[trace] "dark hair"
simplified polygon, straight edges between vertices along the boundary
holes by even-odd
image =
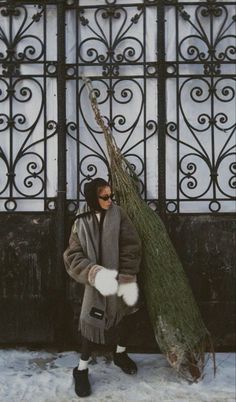
[[[84,193],[85,199],[87,203],[91,210],[100,210],[102,209],[99,204],[98,199],[98,193],[99,189],[105,187],[109,186],[110,188],[110,184],[108,182],[101,178],[95,178],[89,182],[84,185]]]

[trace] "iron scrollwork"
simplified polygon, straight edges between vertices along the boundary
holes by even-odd
[[[143,44],[137,37],[129,35],[129,31],[137,24],[143,13],[142,9],[137,11],[132,17],[128,16],[128,10],[121,6],[109,7],[105,7],[97,8],[94,13],[94,21],[91,22],[86,16],[86,12],[84,8],[80,9],[80,22],[82,26],[87,28],[87,37],[80,42],[78,50],[79,52],[80,63],[94,63],[103,64],[104,70],[104,75],[108,74],[109,69],[106,63],[110,62],[110,67],[117,76],[119,72],[119,65],[122,63],[137,63],[142,59],[144,50],[143,48]],[[111,24],[115,22],[119,24],[117,31],[112,38],[110,27],[108,28],[110,32],[105,32],[104,24],[104,20],[109,20]]]
[[[112,131],[121,150],[133,166],[141,181],[143,195],[147,200],[147,147],[149,137],[157,135],[157,119],[148,110],[148,84],[154,81],[157,87],[158,80],[176,80],[176,119],[167,123],[166,128],[167,139],[175,140],[178,158],[176,167],[177,187],[175,197],[166,200],[168,212],[180,213],[182,201],[206,201],[211,212],[221,211],[223,203],[234,199],[236,184],[235,146],[234,141],[236,126],[229,111],[235,102],[235,30],[236,16],[232,10],[236,3],[211,0],[196,2],[183,2],[172,0],[148,0],[126,3],[115,0],[102,0],[96,3],[74,0],[65,0],[65,13],[72,15],[76,18],[75,28],[76,58],[65,65],[65,77],[59,76],[62,70],[57,60],[47,60],[47,1],[29,2],[20,1],[4,1],[0,6],[0,17],[6,24],[0,26],[0,60],[2,68],[0,74],[0,138],[5,140],[0,146],[0,168],[2,173],[0,180],[0,199],[5,201],[5,210],[18,210],[18,199],[43,199],[46,211],[55,207],[54,200],[47,198],[47,151],[48,139],[57,135],[57,119],[48,121],[46,109],[47,93],[45,83],[48,79],[59,82],[61,78],[75,83],[76,118],[69,118],[66,123],[68,138],[77,143],[78,166],[78,178],[81,184],[105,170],[109,172],[108,162],[102,133],[92,121],[92,115],[85,100],[85,91],[80,77],[89,72],[104,119]],[[150,10],[155,14],[153,30],[158,32],[158,11],[161,7],[166,10],[172,8],[176,13],[176,58],[158,62],[159,47],[150,58],[146,50],[147,46]],[[170,180],[175,176],[166,172],[159,172],[159,185],[164,175]],[[29,74],[27,68],[37,66],[38,74]],[[55,10],[59,7],[57,1],[52,0],[50,4]],[[162,150],[159,148],[157,158],[162,158]],[[74,207],[74,198],[67,203]],[[52,17],[55,22],[58,17],[55,12]],[[164,103],[166,99],[166,93],[162,93]],[[43,131],[38,130],[39,125],[44,127]],[[155,46],[161,46],[158,39]],[[186,29],[180,30],[184,23]],[[156,204],[156,199],[149,202]],[[189,69],[186,75],[186,65]]]
[[[139,155],[134,153],[135,148],[144,142],[144,138],[134,141],[132,136],[140,120],[140,117],[143,112],[144,102],[144,95],[141,83],[131,78],[114,80],[109,87],[107,80],[95,79],[93,81],[94,92],[97,98],[98,103],[102,110],[108,110],[112,107],[113,113],[109,115],[103,115],[104,120],[111,129],[118,145],[121,151],[130,162],[141,181],[145,168],[144,159]],[[82,189],[84,182],[94,177],[98,174],[98,164],[102,170],[107,170],[110,177],[109,166],[102,132],[96,125],[91,115],[92,111],[84,105],[87,103],[82,100],[87,97],[87,91],[84,84],[82,85],[78,95],[78,103],[81,117],[86,128],[84,134],[80,133],[79,138],[76,137],[77,126],[74,122],[70,122],[67,127],[68,135],[79,142],[79,146],[87,150],[87,154],[79,159],[79,174],[82,176],[80,184]],[[146,129],[149,134],[149,138],[155,134],[157,130],[157,125],[155,121],[146,121]],[[132,103],[134,99],[139,100],[135,107],[136,115],[132,112],[132,119],[130,116],[130,108],[132,108]],[[142,187],[144,191],[144,184],[142,183]],[[119,113],[114,112],[119,109]]]
[[[236,183],[235,169],[236,147],[235,143],[236,129],[235,116],[231,112],[234,108],[236,97],[236,81],[232,67],[235,60],[236,52],[235,40],[236,36],[234,32],[236,20],[236,16],[231,14],[228,7],[222,3],[208,2],[194,7],[195,13],[191,13],[193,6],[187,12],[187,6],[177,5],[179,16],[179,21],[184,20],[185,24],[189,24],[193,33],[181,39],[177,45],[178,59],[179,66],[171,76],[178,76],[178,99],[179,117],[177,122],[173,121],[167,124],[167,136],[177,142],[179,158],[177,163],[178,173],[178,201],[207,201],[210,212],[217,212],[221,210],[222,202],[235,199]],[[184,62],[189,62],[189,69],[197,63],[203,66],[202,76],[196,73],[189,77],[182,76],[181,67]],[[180,209],[172,207],[175,200],[171,200],[167,206],[168,212],[176,212]],[[224,74],[221,71],[228,68]],[[168,209],[171,204],[172,210]]]
[[[236,54],[235,35],[232,29],[236,21],[236,15],[232,15],[224,4],[210,3],[202,4],[196,7],[195,14],[195,21],[193,22],[190,14],[185,10],[184,6],[180,5],[177,7],[182,18],[188,22],[191,26],[193,33],[182,39],[179,44],[179,54],[182,60],[194,62],[201,61],[204,65],[205,73],[220,74],[221,72],[221,63],[226,61],[233,62],[236,60]]]
[[[2,51],[0,53],[0,61],[3,65],[3,76],[10,76],[14,73],[18,76],[20,73],[20,63],[26,61],[31,62],[35,62],[41,59],[44,53],[44,45],[41,39],[35,35],[29,32],[32,25],[39,22],[43,14],[44,10],[43,6],[38,6],[37,12],[32,15],[30,19],[29,18],[27,8],[22,4],[17,5],[13,3],[14,4],[7,5],[0,10],[0,14],[2,17],[9,18],[9,25],[10,33],[8,36],[0,25],[0,41],[3,47]],[[13,21],[17,21],[16,31],[13,37],[12,28],[16,26]]]
[[[30,9],[26,5],[12,2],[0,7],[1,20],[5,22],[5,31],[3,23],[0,27],[0,61],[2,65],[2,73],[0,77],[0,103],[1,107],[0,118],[0,136],[1,140],[0,153],[1,178],[0,183],[0,199],[5,199],[4,208],[8,211],[17,210],[18,200],[44,198],[46,193],[46,157],[45,150],[47,140],[56,134],[56,122],[50,121],[45,121],[45,128],[38,129],[38,125],[43,118],[43,113],[45,106],[45,91],[42,75],[38,77],[23,73],[24,69],[31,65],[43,64],[45,55],[45,45],[42,38],[33,33],[35,24],[41,24],[43,15],[45,11],[45,7],[41,5],[31,5]]]
[[[106,5],[99,5],[95,7],[91,4],[80,6],[78,2],[74,2],[80,29],[80,40],[77,53],[78,81],[82,74],[87,75],[87,67],[90,72],[95,94],[105,122],[112,132],[120,150],[132,165],[141,182],[142,193],[144,194],[146,187],[145,181],[146,167],[145,141],[157,133],[157,123],[155,117],[151,120],[144,120],[146,97],[144,90],[145,74],[156,80],[156,76],[152,76],[149,72],[145,58],[145,43],[143,38],[146,33],[144,27],[144,4],[125,6],[116,1],[105,1]],[[80,187],[79,199],[83,198],[83,184],[101,172],[107,171],[108,177],[110,177],[109,166],[103,134],[95,123],[92,111],[87,102],[87,91],[83,84],[79,85],[77,102],[80,122],[76,123],[72,121],[68,124],[68,135],[78,141],[78,145],[80,157],[78,163],[78,174]],[[138,74],[133,73],[132,66],[139,67]],[[135,29],[140,28],[142,33],[137,36]],[[143,126],[141,134],[138,125]],[[75,135],[78,129],[78,136]]]

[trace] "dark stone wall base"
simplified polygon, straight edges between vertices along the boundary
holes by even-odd
[[[51,214],[27,213],[7,214],[0,214],[0,320],[1,324],[0,339],[0,344],[27,344],[60,345],[65,348],[70,345],[76,348],[80,346],[80,337],[77,330],[79,316],[83,293],[83,287],[73,281],[65,274],[62,288],[57,288],[57,279],[59,270],[65,268],[56,266],[56,253],[63,253],[56,247],[56,237],[55,216]],[[168,215],[166,223],[167,229],[180,257],[204,320],[213,337],[216,351],[235,350],[235,333],[236,303],[235,299],[236,221],[235,217],[231,215]],[[134,333],[130,336],[129,347],[135,351],[157,351],[159,350],[144,306],[138,314],[134,323]],[[115,338],[111,332],[108,339],[108,349]],[[68,222],[66,238],[70,231],[70,223]]]

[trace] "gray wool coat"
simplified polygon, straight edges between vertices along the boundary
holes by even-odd
[[[130,220],[122,208],[114,204],[106,211],[102,227],[102,232],[99,231],[99,224],[96,215],[92,213],[86,215],[83,213],[90,210],[85,205],[81,213],[83,215],[78,217],[72,229],[68,247],[63,255],[66,269],[69,275],[76,281],[85,285],[85,290],[82,305],[79,323],[79,328],[83,336],[93,342],[98,343],[105,343],[105,339],[104,334],[105,330],[117,325],[124,316],[133,312],[138,307],[127,307],[122,298],[116,295],[105,297],[93,286],[89,280],[89,272],[92,271],[97,264],[101,265],[108,269],[118,270],[118,283],[127,283],[136,281],[136,275],[139,270],[141,259],[141,243],[135,228]]]

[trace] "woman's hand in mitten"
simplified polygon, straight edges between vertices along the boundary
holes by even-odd
[[[118,283],[116,279],[118,272],[115,270],[105,268],[101,266],[96,266],[96,272],[95,274],[93,286],[104,296],[116,295],[118,287]]]
[[[139,292],[137,282],[131,282],[129,283],[123,283],[119,284],[118,289],[117,295],[120,297],[123,297],[124,302],[129,306],[134,306],[136,303],[138,299],[138,296]]]

